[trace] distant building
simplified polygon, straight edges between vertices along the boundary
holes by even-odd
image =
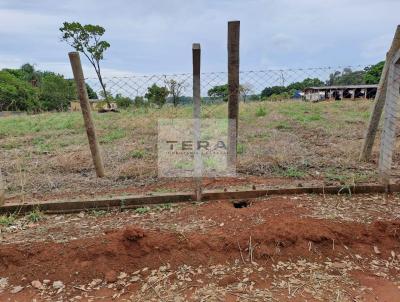
[[[331,99],[335,100],[348,99],[354,99],[359,98],[370,99],[374,99],[377,91],[378,85],[344,85],[342,86],[332,86],[310,87],[304,89],[304,99],[307,101],[317,102],[323,100]]]

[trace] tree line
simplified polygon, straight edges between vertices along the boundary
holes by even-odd
[[[30,112],[51,111],[63,111],[68,109],[70,101],[77,98],[76,91],[75,82],[69,79],[65,79],[64,76],[50,71],[37,71],[33,65],[27,63],[16,69],[4,69],[0,70],[0,111],[26,111]],[[90,98],[97,98],[97,95],[90,86],[87,85],[88,94]]]

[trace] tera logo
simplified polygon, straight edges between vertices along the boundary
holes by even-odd
[[[171,151],[178,150],[187,151],[200,150],[204,150],[206,151],[222,149],[227,150],[226,144],[222,141],[220,140],[215,143],[211,144],[210,142],[205,140],[195,141],[171,141],[169,140],[165,143],[169,144],[169,148]]]

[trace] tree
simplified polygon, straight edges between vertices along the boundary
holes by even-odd
[[[36,87],[40,85],[40,81],[42,76],[41,72],[37,71],[34,66],[28,63],[26,63],[22,65],[20,69],[22,71],[23,77],[24,80],[33,84],[31,85]]]
[[[246,84],[240,85],[239,91],[240,89],[240,94],[242,95],[243,101],[244,102],[246,102],[246,100],[249,94],[252,90],[252,85],[248,83],[244,83]]]
[[[273,86],[271,87],[267,87],[262,90],[261,95],[262,98],[266,98],[271,96],[275,94],[278,95],[283,93],[286,92],[286,87],[284,86]]]
[[[221,99],[225,102],[229,101],[228,100],[228,93],[229,95],[228,88],[228,84],[223,84],[225,85],[218,85],[208,90],[208,96],[215,99]]]
[[[101,73],[100,62],[104,57],[104,52],[111,46],[107,41],[101,40],[101,38],[105,32],[104,28],[98,25],[86,24],[88,25],[82,25],[78,22],[64,22],[60,30],[62,34],[62,40],[66,42],[77,51],[82,52],[94,68],[102,89],[109,108],[111,107],[107,94],[105,83],[103,81]]]
[[[86,83],[86,87],[89,99],[98,99],[98,97],[95,91],[92,89],[90,85]]]
[[[67,109],[71,100],[76,99],[77,96],[76,93],[75,83],[71,81],[67,80],[61,75],[51,72],[43,72],[41,79],[40,87],[40,100],[43,110],[53,110],[62,111]]]
[[[330,86],[335,85],[353,85],[364,84],[365,71],[364,70],[354,71],[353,72],[351,68],[344,68],[342,72],[338,71],[333,72],[335,73],[330,74],[329,79],[326,84]]]
[[[21,111],[33,111],[37,112],[41,110],[39,99],[39,93],[38,89],[34,87],[29,83],[24,81],[12,74],[5,70],[1,70],[0,73],[0,111],[6,110]]]
[[[137,107],[147,107],[148,103],[143,96],[136,96],[134,100],[134,105]]]
[[[366,67],[364,70],[365,70],[364,80],[365,84],[378,84],[380,80],[381,75],[385,62],[386,61],[382,61],[374,65]]]
[[[166,78],[164,82],[169,92],[169,93],[171,96],[174,107],[176,107],[179,103],[182,92],[184,90],[185,86],[185,82],[183,81],[177,81],[173,79],[167,80]]]
[[[125,97],[120,94],[115,94],[117,95],[113,98],[119,109],[120,108],[128,108],[133,105],[133,100],[128,97]]]
[[[300,90],[304,90],[305,88],[312,87],[324,86],[324,82],[317,78],[307,78],[300,82],[295,82],[287,86],[287,90],[288,92]]]
[[[154,84],[150,87],[148,87],[148,91],[145,95],[149,102],[155,104],[160,108],[166,103],[166,97],[168,96],[169,92],[167,88],[165,87],[160,87],[155,84]]]

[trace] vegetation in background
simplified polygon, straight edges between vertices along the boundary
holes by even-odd
[[[150,103],[154,104],[160,108],[166,103],[166,99],[169,93],[168,89],[165,87],[160,87],[155,84],[151,85],[153,86],[148,87],[148,91],[145,95],[145,96],[148,100]]]
[[[33,65],[27,63],[17,69],[4,69],[0,71],[0,111],[24,111],[31,112],[54,111],[64,111],[68,109],[70,101],[77,98],[75,82],[53,72],[36,70]],[[243,101],[251,100],[281,101],[297,97],[295,92],[303,90],[307,87],[316,86],[350,84],[378,84],[384,64],[384,60],[363,70],[353,71],[349,68],[334,72],[329,76],[329,80],[324,82],[317,78],[307,78],[300,82],[295,82],[285,86],[273,86],[264,88],[260,94],[250,94],[252,88],[250,84],[245,83],[240,86],[240,93]],[[134,100],[121,94],[113,95],[109,92],[101,92],[102,97],[107,96],[107,101],[116,103],[119,108],[127,108],[131,107],[148,109],[151,105],[161,108],[169,101],[175,106],[189,104],[193,101],[191,97],[183,96],[184,83],[173,80],[166,81],[165,87],[161,87],[154,84],[149,87],[145,96],[136,96]],[[228,102],[228,84],[215,86],[208,90],[208,96],[202,98],[202,102],[210,104],[215,101]],[[86,83],[89,98],[98,99],[97,93]],[[261,110],[258,114],[262,114]]]
[[[365,70],[364,80],[365,84],[378,84],[380,79],[381,75],[385,62],[386,61],[382,61],[374,65],[367,67],[363,70]]]
[[[77,99],[75,81],[66,79],[61,75],[53,72],[36,70],[33,65],[26,63],[18,69],[4,69],[0,71],[0,111],[25,111],[30,112],[53,111],[63,111],[67,110],[71,100]],[[90,99],[91,98],[97,99],[97,95],[89,85],[86,85]]]
[[[19,78],[15,75],[3,69],[0,73],[0,110],[2,111],[6,110],[13,111],[21,110],[26,111],[39,111],[41,108],[39,101],[39,90],[31,85],[31,84]]]
[[[209,89],[207,93],[209,97],[216,99],[220,99],[227,103],[228,99],[228,84],[224,84],[226,85],[219,85],[215,86],[210,89]]]
[[[184,81],[177,81],[173,79],[169,79],[171,80],[165,80],[165,84],[171,96],[172,102],[174,106],[174,107],[178,106],[180,99],[182,95],[182,92],[185,87],[185,85]]]

